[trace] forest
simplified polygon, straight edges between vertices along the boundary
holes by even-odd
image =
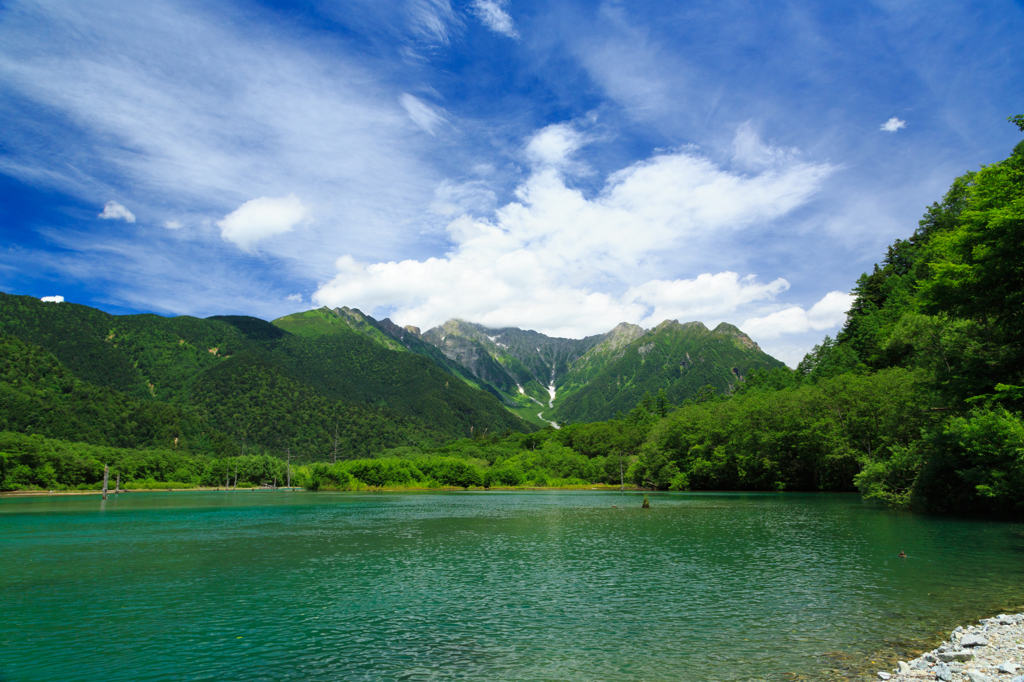
[[[881,262],[855,282],[855,303],[836,338],[827,337],[794,369],[753,370],[726,396],[709,386],[678,404],[663,391],[645,395],[631,411],[606,421],[569,424],[532,433],[489,427],[454,440],[451,434],[467,423],[439,403],[437,409],[451,421],[432,426],[429,408],[404,406],[383,386],[374,394],[388,403],[377,407],[340,401],[344,386],[322,385],[294,363],[317,349],[291,339],[263,351],[255,347],[202,376],[168,388],[190,395],[190,401],[159,403],[141,396],[129,367],[115,363],[109,377],[122,388],[90,384],[68,370],[56,354],[4,331],[0,404],[0,479],[3,489],[95,489],[106,464],[132,487],[241,486],[287,480],[312,490],[417,487],[569,486],[600,483],[666,490],[855,491],[898,508],[1024,519],[1024,235],[1024,141],[1009,158],[957,178],[943,199],[928,207],[916,230],[889,246]],[[345,404],[365,426],[347,431],[342,458],[331,457],[337,409]],[[247,343],[232,327],[205,343]],[[65,354],[92,352],[101,363],[103,349],[71,348]],[[301,397],[276,407],[274,395]],[[1024,132],[1024,117],[1011,120]],[[199,352],[196,363],[213,361]]]

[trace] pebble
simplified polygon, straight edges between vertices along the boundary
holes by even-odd
[[[1011,615],[1001,614],[992,618],[982,619],[979,624],[966,627],[961,626],[952,631],[948,640],[940,643],[936,648],[911,661],[898,661],[898,668],[890,672],[878,672],[878,678],[884,682],[917,682],[924,680],[938,680],[942,682],[1024,682],[1024,675],[1019,674],[1024,668],[1024,613]]]

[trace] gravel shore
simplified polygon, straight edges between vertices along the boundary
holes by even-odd
[[[919,682],[923,680],[940,680],[944,682],[1024,682],[1024,613],[1013,615],[1003,615],[981,620],[978,626],[957,627],[939,647],[909,662],[900,661],[897,668],[889,672],[881,671],[876,675],[880,680],[894,682]]]

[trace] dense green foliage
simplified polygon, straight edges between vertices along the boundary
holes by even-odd
[[[11,431],[123,448],[164,446],[195,447],[217,453],[230,451],[231,444],[228,438],[211,427],[195,410],[154,400],[139,399],[109,388],[96,386],[78,379],[49,352],[9,336],[0,336],[0,430]]]
[[[1024,373],[1024,202],[1024,143],[1019,143],[1009,158],[958,178],[941,203],[932,204],[909,240],[897,240],[888,250],[882,265],[858,279],[855,303],[842,332],[828,355],[838,357],[835,366],[861,365],[876,372],[895,367],[915,368],[923,376],[920,409],[938,417],[910,443],[867,460],[856,482],[867,495],[928,510],[1024,515],[1024,447],[1021,439]]]
[[[102,483],[104,463],[111,468],[111,487],[116,476],[120,473],[122,486],[132,483],[141,484],[135,487],[151,487],[154,482],[175,482],[182,486],[198,483],[210,460],[205,456],[182,450],[149,449],[145,450],[111,447],[51,439],[40,436],[6,432],[0,432],[0,489],[97,489]]]
[[[730,399],[713,399],[678,410],[657,424],[643,446],[633,477],[636,482],[662,488],[777,490],[854,490],[854,478],[863,462],[886,456],[895,448],[905,447],[916,438],[929,417],[918,408],[919,375],[896,367],[876,374],[846,373],[814,383],[790,370],[775,370],[790,385],[771,387],[766,379],[761,386],[750,386]]]

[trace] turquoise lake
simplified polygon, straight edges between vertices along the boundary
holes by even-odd
[[[98,496],[0,498],[0,681],[57,680],[717,680],[867,679],[909,652],[932,647],[952,626],[985,616],[1024,610],[1024,525],[928,517],[890,511],[852,495],[665,493],[650,496],[652,509],[642,511],[638,494],[580,491],[558,492],[330,493],[240,492],[125,493],[102,502]]]

